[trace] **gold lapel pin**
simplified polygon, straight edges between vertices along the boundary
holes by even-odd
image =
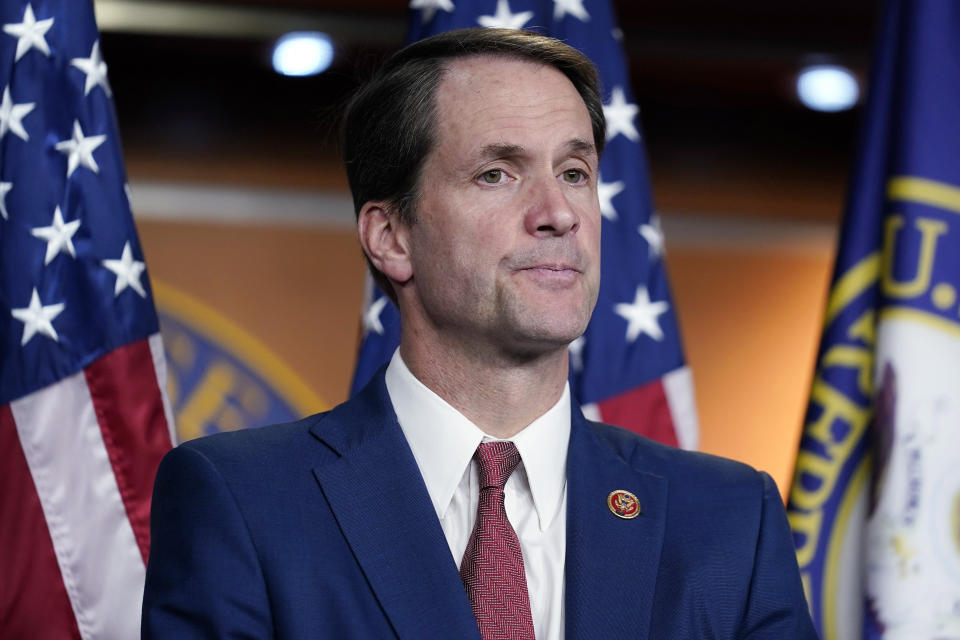
[[[622,519],[632,519],[638,516],[641,512],[641,506],[636,496],[631,492],[624,490],[614,490],[607,496],[607,506],[613,514]]]

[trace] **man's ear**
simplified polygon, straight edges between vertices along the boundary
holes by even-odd
[[[380,201],[370,201],[363,205],[358,215],[358,231],[359,241],[366,255],[374,267],[383,273],[391,280],[401,284],[407,282],[414,275],[408,249],[409,245],[407,229],[389,203]]]

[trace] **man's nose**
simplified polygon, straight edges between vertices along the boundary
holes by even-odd
[[[570,233],[574,233],[579,229],[580,219],[570,202],[564,189],[558,178],[552,176],[538,181],[532,191],[524,222],[528,233],[539,236],[560,236]]]

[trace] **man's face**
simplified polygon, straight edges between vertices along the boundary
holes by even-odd
[[[436,143],[422,170],[415,223],[408,228],[415,303],[434,331],[453,340],[516,355],[533,354],[564,346],[584,331],[596,300],[599,283],[601,218],[597,194],[598,164],[588,111],[572,83],[556,69],[531,62],[484,56],[453,61],[438,89]]]

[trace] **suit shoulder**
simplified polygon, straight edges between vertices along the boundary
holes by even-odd
[[[218,467],[225,463],[232,464],[246,464],[252,461],[268,459],[275,463],[282,459],[285,455],[291,455],[304,447],[304,440],[310,438],[309,429],[326,414],[321,413],[309,416],[297,421],[221,433],[205,436],[184,442],[167,454],[167,456],[182,456],[188,451],[198,454]]]
[[[686,450],[663,444],[616,426],[594,422],[587,423],[602,442],[606,444],[620,457],[632,467],[668,478],[675,482],[693,481],[700,485],[708,482],[761,484],[764,475],[745,463],[706,453]]]

